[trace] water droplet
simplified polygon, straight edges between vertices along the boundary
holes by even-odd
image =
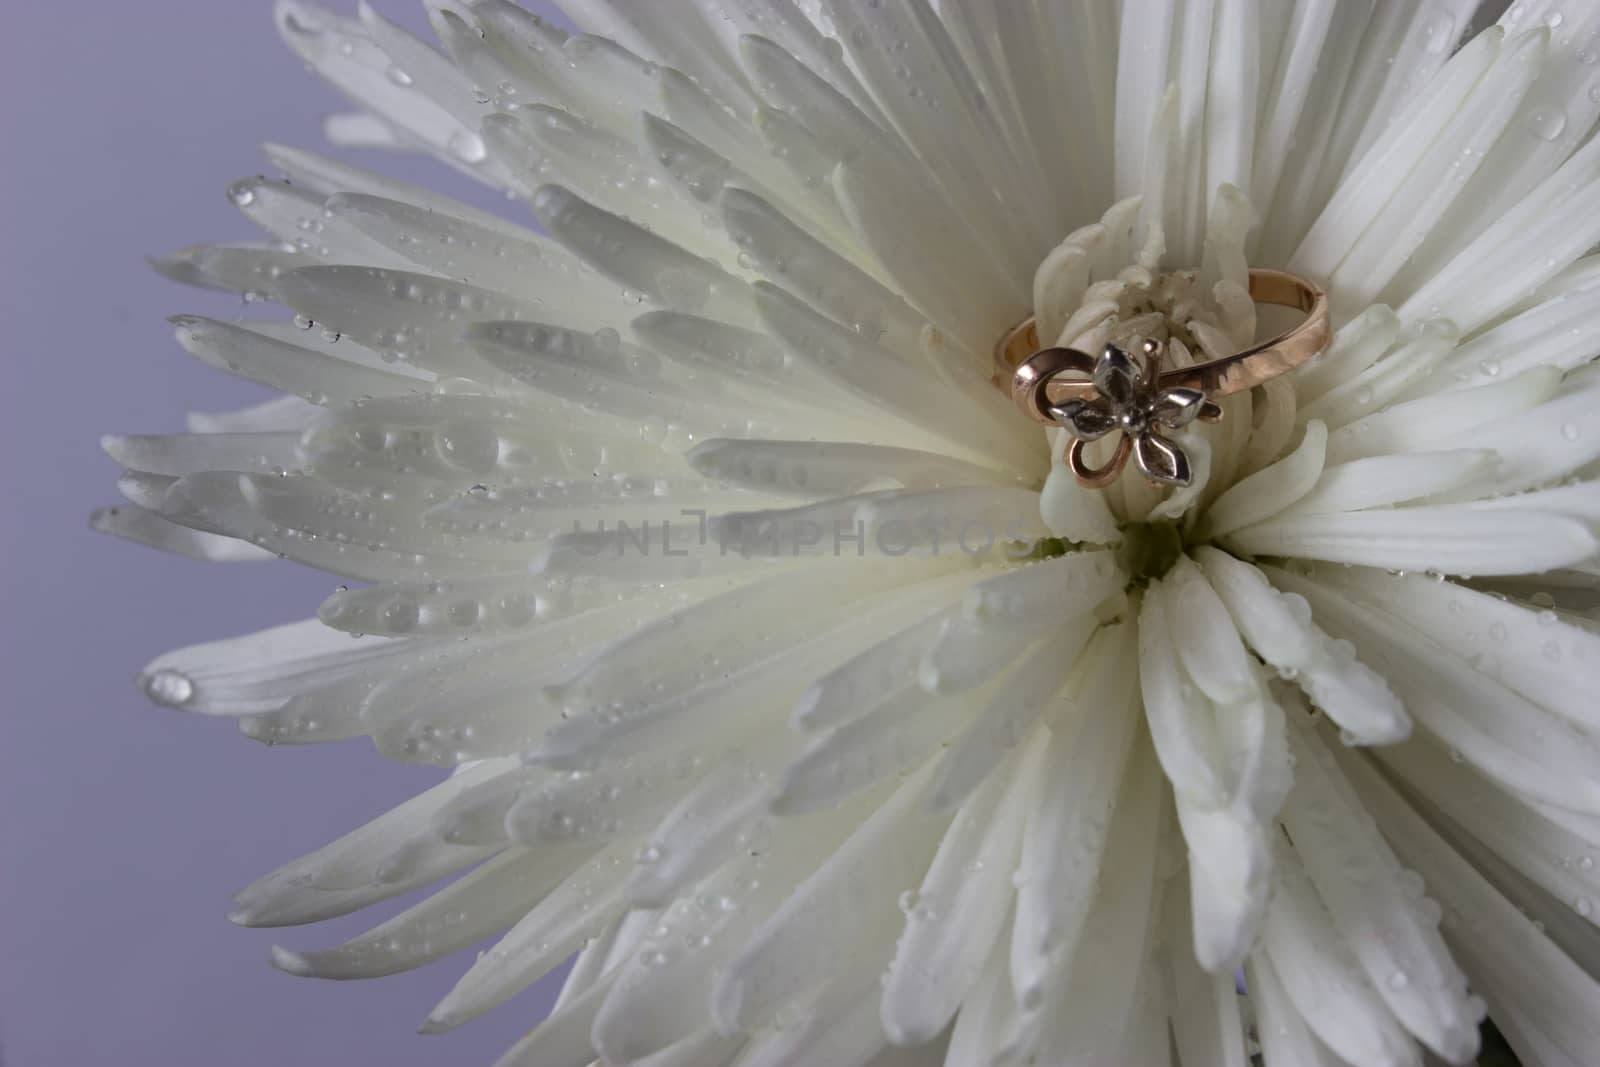
[[[140,682],[142,689],[151,700],[170,707],[179,707],[191,700],[195,691],[194,684],[188,676],[176,670],[162,669],[141,677]]]
[[[383,622],[390,631],[396,633],[410,632],[417,624],[420,616],[417,604],[409,599],[395,599],[385,607],[382,614]]]
[[[1567,124],[1567,116],[1565,111],[1558,106],[1548,109],[1537,109],[1531,115],[1529,120],[1532,131],[1538,139],[1548,142],[1555,141],[1565,131]]]
[[[500,441],[498,433],[487,425],[463,420],[451,424],[442,430],[439,436],[439,449],[446,461],[457,468],[476,473],[486,473],[494,469],[499,459],[500,451]]]
[[[447,141],[447,147],[451,153],[464,162],[474,164],[482,162],[487,156],[487,147],[482,137],[468,129],[462,128],[453,132]]]
[[[1561,427],[1562,436],[1569,441],[1577,441],[1581,435],[1581,428],[1575,422],[1566,422]]]
[[[230,185],[227,191],[227,197],[234,206],[242,208],[252,205],[256,200],[255,185],[254,180],[244,180]]]
[[[394,84],[402,86],[410,86],[413,80],[410,75],[396,65],[390,64],[387,69],[386,73],[388,77]]]
[[[1578,897],[1573,902],[1573,909],[1581,916],[1586,918],[1592,913],[1592,905],[1590,901],[1587,897]]]
[[[1407,988],[1409,984],[1409,977],[1403,970],[1396,970],[1390,974],[1388,981],[1388,985],[1391,990],[1399,991]]]
[[[665,419],[658,416],[652,416],[640,421],[640,439],[646,443],[657,445],[662,444],[668,436],[668,425]]]

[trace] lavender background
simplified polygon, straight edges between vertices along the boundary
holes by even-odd
[[[236,930],[225,919],[231,892],[283,861],[319,845],[436,779],[431,771],[387,763],[363,740],[313,748],[268,749],[238,735],[231,725],[148,706],[130,681],[142,664],[168,648],[307,616],[336,580],[286,564],[210,565],[186,561],[92,533],[84,520],[93,506],[114,502],[116,469],[96,447],[101,433],[180,432],[185,410],[221,410],[265,398],[263,391],[204,367],[179,349],[163,317],[181,310],[232,316],[237,302],[175,286],[145,269],[140,257],[200,241],[254,237],[222,195],[228,180],[264,169],[256,144],[267,139],[321,148],[318,119],[341,103],[277,42],[267,0],[92,0],[71,5],[7,4],[0,44],[0,448],[0,636],[0,1060],[11,1067],[488,1064],[549,1007],[552,981],[454,1034],[420,1038],[411,1031],[470,961],[467,953],[410,975],[356,984],[290,978],[267,965],[268,946],[323,947],[398,909],[297,931]],[[363,161],[515,214],[521,210],[430,161],[375,155]],[[420,29],[420,3],[379,0],[383,11]]]

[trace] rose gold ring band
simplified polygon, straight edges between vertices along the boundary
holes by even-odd
[[[1289,307],[1305,312],[1306,320],[1279,336],[1229,356],[1204,363],[1160,371],[1155,384],[1158,389],[1195,388],[1212,398],[1247,391],[1302,365],[1326,349],[1332,336],[1326,293],[1315,283],[1285,271],[1260,268],[1249,271],[1250,296],[1258,303]],[[1094,369],[1097,357],[1068,348],[1040,349],[1035,319],[1031,315],[1007,332],[994,349],[995,385],[1009,393],[1023,414],[1048,426],[1057,424],[1048,409],[1074,398],[1092,397],[1094,390],[1088,379]]]

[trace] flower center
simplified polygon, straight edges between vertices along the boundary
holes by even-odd
[[[1177,562],[1185,547],[1186,539],[1178,524],[1170,521],[1130,523],[1123,528],[1121,541],[1116,550],[1117,561],[1128,579],[1129,588],[1139,588],[1165,575]]]
[[[1160,222],[1144,216],[1137,197],[1112,206],[1098,223],[1072,233],[1043,260],[1034,279],[1035,323],[1041,348],[1066,348],[1098,357],[1110,347],[1137,354],[1147,340],[1159,345],[1162,369],[1172,370],[1229,358],[1256,342],[1257,315],[1245,247],[1252,212],[1241,194],[1226,187],[1218,192],[1214,220],[1197,259],[1170,263]],[[1051,479],[1074,478],[1127,464],[1126,474],[1047,494],[1046,507],[1068,527],[1073,493],[1097,493],[1099,503],[1076,502],[1129,531],[1146,524],[1152,532],[1129,533],[1130,574],[1152,575],[1171,563],[1182,534],[1193,531],[1203,509],[1230,485],[1259,467],[1293,425],[1293,390],[1285,385],[1272,387],[1275,419],[1266,419],[1262,389],[1213,398],[1150,394],[1101,396],[1107,403],[1059,405],[1072,422],[1051,440],[1057,461]],[[1069,540],[1095,540],[1093,522],[1064,532]],[[1202,409],[1219,422],[1203,425],[1192,417]]]

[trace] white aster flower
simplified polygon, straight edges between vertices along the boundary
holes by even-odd
[[[286,1],[277,22],[295,52],[360,106],[328,123],[334,141],[424,149],[528,203],[545,233],[299,149],[267,148],[285,180],[246,179],[229,194],[269,240],[189,248],[164,264],[181,279],[287,305],[297,321],[177,319],[186,349],[289,395],[240,413],[194,417],[188,435],[108,439],[132,504],[96,516],[102,528],[203,559],[292,558],[352,580],[309,621],[164,655],[142,677],[149,695],[283,744],[368,736],[390,757],[453,769],[443,783],[240,892],[235,920],[250,925],[313,923],[466,871],[417,905],[340,947],[276,955],[295,974],[348,979],[407,970],[505,931],[428,1017],[429,1030],[467,1022],[579,952],[559,1007],[502,1061],[542,1067],[605,1065],[1244,1064],[1257,1041],[1268,1065],[1465,1063],[1477,1056],[1484,1011],[1526,1064],[1592,1064],[1600,1042],[1600,711],[1595,599],[1600,482],[1600,231],[1600,4],[1526,0],[1477,33],[1474,0],[944,0],[571,1],[572,37],[500,0],[437,1],[438,51],[363,6],[354,20]],[[1045,337],[1089,351],[1133,336],[1165,339],[1178,361],[1226,356],[1257,334],[1248,267],[1283,267],[1327,285],[1338,331],[1330,351],[1298,374],[1226,400],[1221,423],[1184,432],[1194,483],[1160,492],[1132,473],[1103,492],[1081,488],[1063,466],[1064,433],[1029,424],[988,381],[991,345],[1029,312]]]

